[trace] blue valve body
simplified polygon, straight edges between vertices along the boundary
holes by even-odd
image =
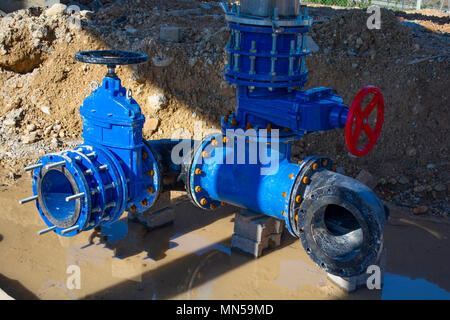
[[[161,174],[156,158],[142,137],[142,130],[145,119],[137,103],[121,84],[120,78],[107,76],[103,80],[102,86],[96,88],[90,96],[86,98],[80,110],[83,121],[83,132],[84,144],[74,149],[57,154],[44,156],[38,163],[43,165],[33,172],[33,191],[38,195],[37,208],[49,228],[56,226],[54,231],[60,235],[71,236],[90,229],[117,221],[125,210],[129,210],[141,213],[150,208],[156,200],[161,190]],[[79,194],[79,198],[67,201],[65,197]]]

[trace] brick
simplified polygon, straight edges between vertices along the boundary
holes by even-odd
[[[264,238],[263,241],[259,242],[243,237],[240,236],[236,234],[233,234],[232,238],[231,247],[233,249],[237,249],[253,256],[256,258],[262,255],[262,251],[266,248],[268,247],[269,238]]]
[[[283,229],[283,221],[261,214],[247,211],[243,211],[236,214],[235,218],[234,233],[251,240],[258,242],[262,241],[263,238],[267,237],[271,234],[281,233]]]
[[[173,223],[175,216],[175,211],[172,207],[168,207],[155,212],[139,214],[130,212],[128,215],[128,220],[135,222],[140,223],[151,229],[164,226]]]

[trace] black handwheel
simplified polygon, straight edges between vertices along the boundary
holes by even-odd
[[[111,66],[132,64],[136,64],[145,62],[148,60],[148,56],[142,53],[122,51],[118,50],[103,50],[101,51],[87,51],[77,52],[75,55],[75,59],[82,62],[93,64],[101,64]]]

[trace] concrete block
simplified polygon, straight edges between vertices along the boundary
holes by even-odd
[[[133,222],[140,223],[146,226],[151,229],[163,226],[174,222],[175,216],[175,211],[172,205],[172,197],[170,192],[163,192],[159,197],[154,206],[144,213],[140,214],[133,212],[128,212],[128,219]]]
[[[164,41],[175,42],[180,42],[182,39],[183,35],[183,31],[181,27],[161,27],[160,34],[160,39]]]
[[[364,273],[358,276],[350,277],[341,277],[334,275],[328,273],[327,275],[330,280],[342,289],[347,292],[352,292],[362,287],[366,287],[368,278],[372,274]],[[381,275],[381,285],[383,284],[385,267],[386,263],[386,249],[384,248],[379,258],[374,264],[380,267]]]
[[[258,242],[260,242],[271,234],[277,234],[282,232],[284,222],[280,220],[261,214],[248,211],[243,211],[235,215],[234,233],[242,237]]]
[[[262,251],[268,247],[269,243],[269,238],[265,238],[260,242],[255,241],[244,237],[242,237],[236,234],[233,234],[232,238],[231,247],[233,249],[237,249],[253,256],[256,258],[262,255]]]
[[[151,229],[164,226],[173,223],[175,216],[175,211],[173,207],[168,207],[155,212],[139,214],[130,212],[128,215],[128,219],[133,222],[140,223]]]
[[[235,215],[234,232],[231,245],[232,249],[237,249],[243,252],[250,254],[256,258],[262,255],[263,250],[267,248],[275,248],[281,245],[281,239],[284,223],[283,221],[261,214],[249,211],[243,211]]]

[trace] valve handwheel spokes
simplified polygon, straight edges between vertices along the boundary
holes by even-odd
[[[351,105],[347,117],[345,131],[346,143],[350,153],[356,156],[360,157],[365,155],[374,147],[381,132],[384,118],[384,101],[382,93],[377,87],[371,86],[366,86],[356,96]],[[363,131],[368,138],[368,142],[362,148],[358,148],[357,145]],[[369,124],[369,117],[376,108],[377,115],[375,127],[373,129]],[[362,108],[361,103],[365,97],[370,94],[373,94],[372,99],[364,110]]]

